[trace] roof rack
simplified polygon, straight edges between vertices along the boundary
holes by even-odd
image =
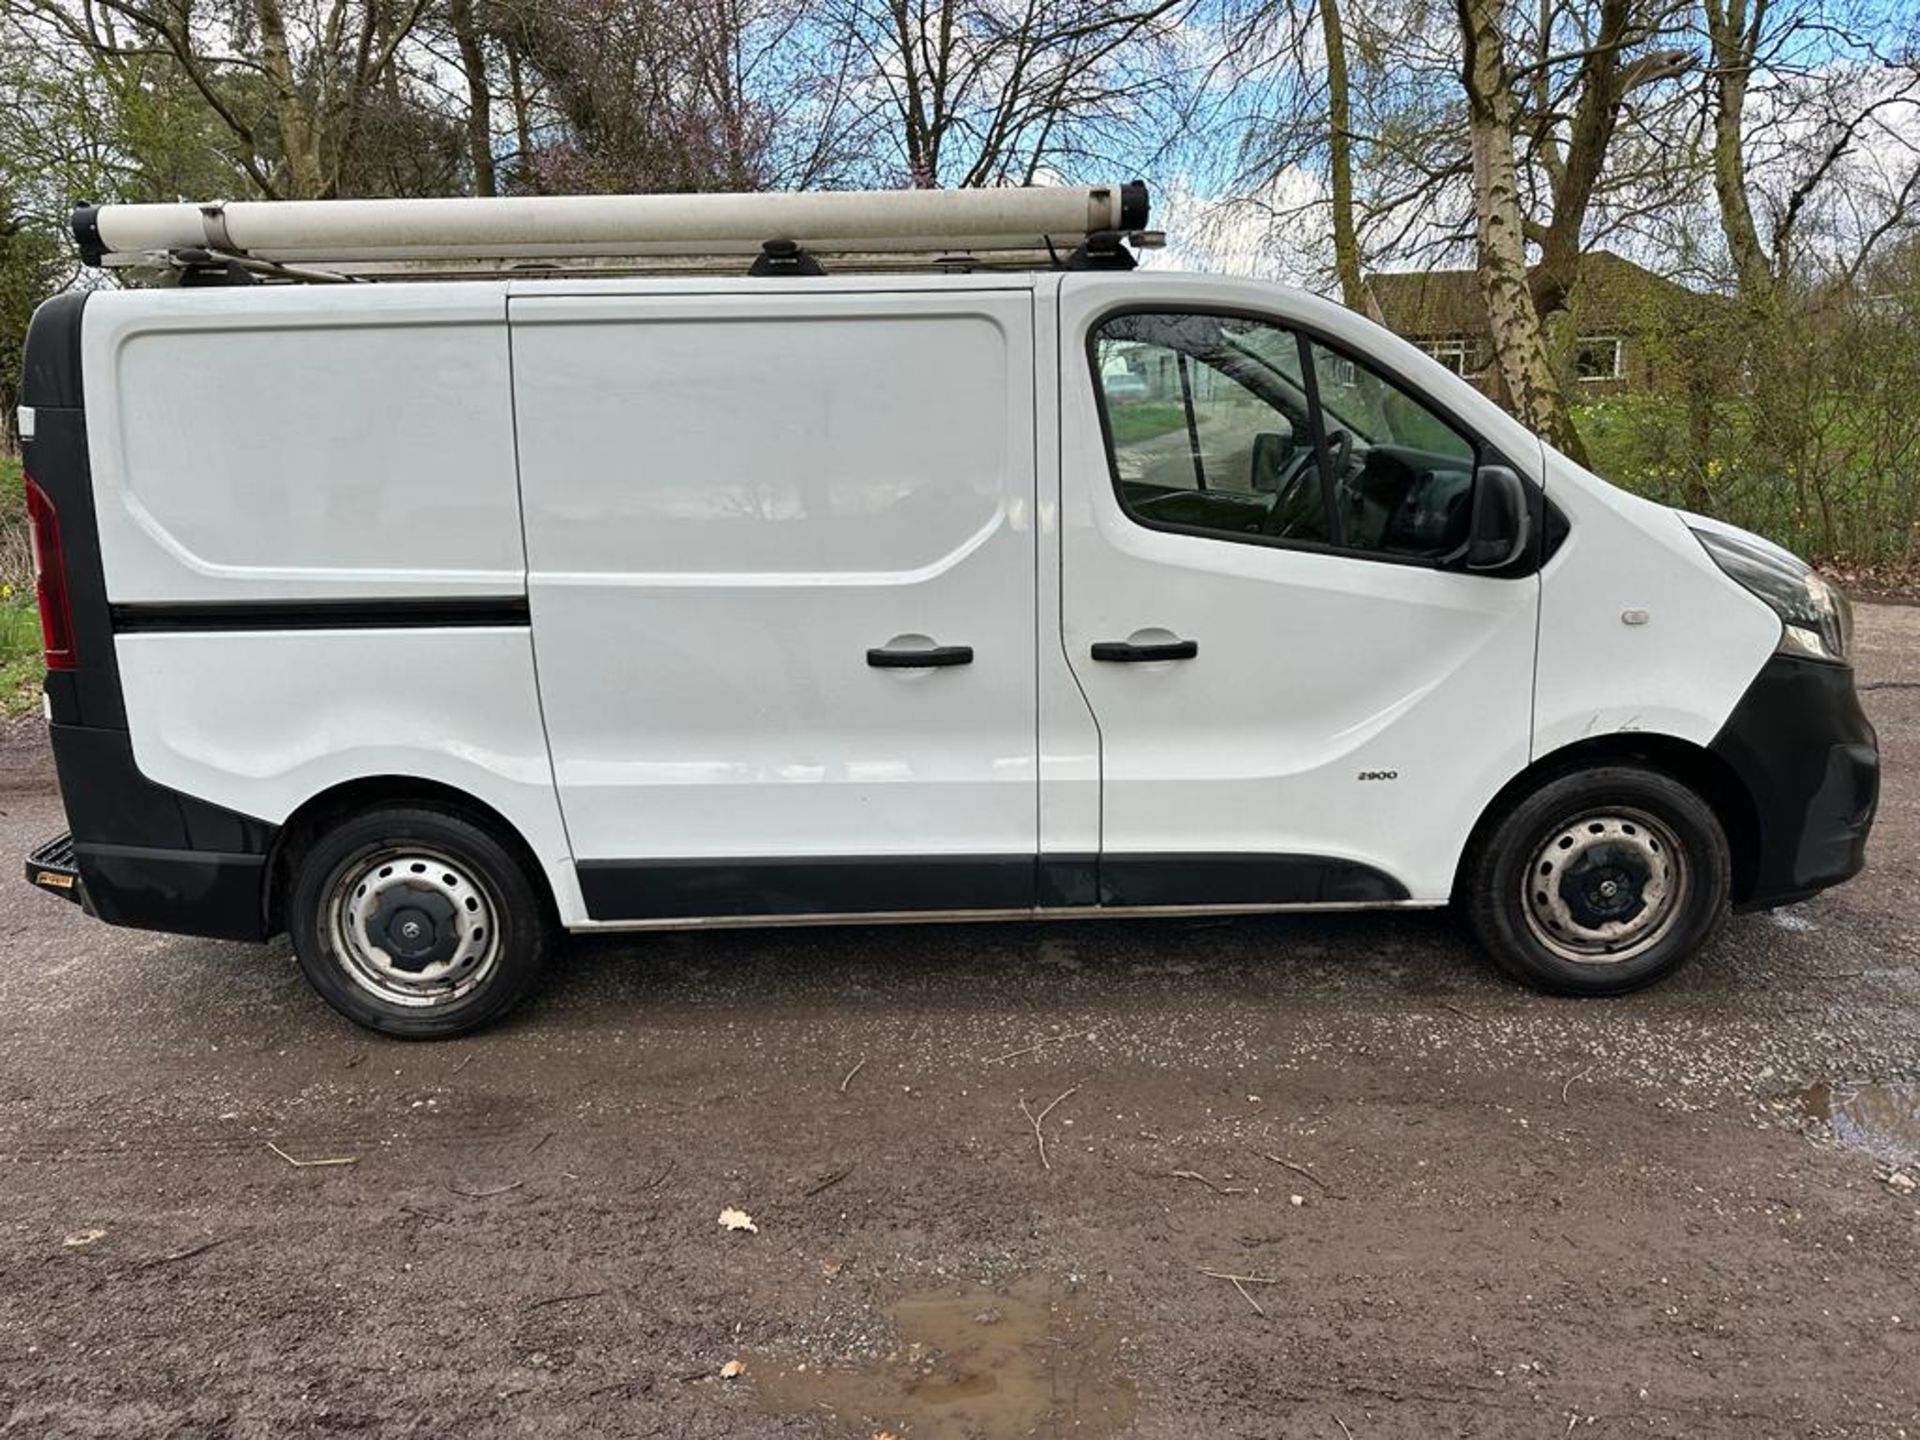
[[[517,275],[742,273],[799,278],[842,268],[867,271],[1133,267],[1132,247],[1160,244],[1164,237],[1146,229],[1150,204],[1143,181],[1110,186],[993,189],[236,202],[78,206],[71,224],[83,258],[89,265],[174,272],[183,284],[242,284],[262,280],[331,282]]]

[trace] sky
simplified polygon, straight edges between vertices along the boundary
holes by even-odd
[[[1251,192],[1233,181],[1217,122],[1205,145],[1182,164],[1154,175],[1155,226],[1168,232],[1167,248],[1149,257],[1149,264],[1274,279],[1325,292],[1332,286],[1331,225],[1321,155],[1305,151]],[[1748,148],[1761,226],[1835,136],[1835,128],[1805,98],[1860,72],[1869,52],[1834,38],[1842,31],[1871,35],[1880,54],[1920,55],[1920,0],[1814,0],[1781,56],[1795,77],[1788,89],[1758,83],[1749,98]],[[1899,78],[1917,102],[1888,105],[1865,127],[1807,208],[1843,252],[1886,214],[1887,200],[1920,163],[1920,77],[1910,69]],[[1650,268],[1700,286],[1723,283],[1727,269],[1716,203],[1703,174],[1701,182],[1685,195],[1663,194],[1640,215],[1599,213],[1600,243]],[[1472,264],[1471,252],[1431,215],[1419,216],[1391,247],[1363,234],[1369,270]],[[1401,42],[1419,59],[1385,78],[1388,85],[1427,85],[1428,93],[1457,105],[1458,88],[1444,68],[1452,58],[1433,49],[1436,35],[1450,48],[1452,35],[1432,28]],[[1697,67],[1672,89],[1693,142],[1704,139],[1704,83]],[[1896,83],[1883,68],[1857,84],[1836,113],[1851,115],[1863,99],[1889,98]],[[1258,96],[1244,104],[1229,84],[1218,95],[1223,116],[1239,108],[1238,134],[1248,133],[1245,113],[1271,97]],[[1222,49],[1232,43],[1221,27],[1195,22],[1189,47]],[[1381,180],[1363,144],[1356,159],[1362,189]],[[1703,35],[1680,31],[1669,42],[1698,54],[1706,48]],[[1306,63],[1314,63],[1318,37],[1308,34]],[[1355,129],[1368,123],[1357,101]]]

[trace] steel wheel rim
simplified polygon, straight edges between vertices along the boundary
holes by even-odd
[[[1521,878],[1521,903],[1532,938],[1557,958],[1580,965],[1615,965],[1646,953],[1674,930],[1684,909],[1691,886],[1691,867],[1673,828],[1659,818],[1636,808],[1612,806],[1590,810],[1550,830],[1534,851]]]
[[[358,988],[384,1002],[415,1009],[443,1008],[463,1000],[491,976],[499,960],[498,903],[468,866],[429,846],[387,846],[352,858],[337,868],[326,892],[325,915],[332,948],[344,973]],[[431,947],[408,955],[397,948],[402,933],[423,921],[432,926]]]

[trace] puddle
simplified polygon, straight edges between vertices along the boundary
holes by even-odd
[[[1852,1086],[1819,1082],[1800,1092],[1799,1103],[1803,1114],[1827,1124],[1839,1142],[1887,1161],[1903,1165],[1920,1162],[1920,1083]]]
[[[1102,1437],[1116,1435],[1131,1423],[1136,1405],[1133,1385],[1116,1374],[1120,1346],[1115,1328],[1095,1324],[1066,1299],[1051,1297],[1044,1283],[1029,1281],[998,1292],[977,1286],[956,1287],[904,1300],[887,1311],[900,1342],[898,1352],[864,1368],[823,1368],[768,1356],[746,1357],[757,1403],[767,1414],[830,1416],[845,1434],[863,1439],[887,1431],[907,1440],[1010,1440],[1016,1437]]]

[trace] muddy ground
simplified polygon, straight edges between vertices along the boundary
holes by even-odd
[[[428,1047],[384,1042],[348,1027],[306,991],[287,952],[112,931],[16,881],[0,886],[0,1426],[6,1436],[1139,1436],[1920,1437],[1920,1203],[1884,1178],[1913,1157],[1920,1022],[1920,609],[1865,608],[1861,672],[1889,771],[1866,875],[1791,912],[1740,919],[1687,971],[1651,993],[1603,1004],[1541,999],[1495,979],[1441,916],[810,930],[575,944],[539,1003],[484,1037]],[[11,731],[0,776],[0,854],[15,855],[61,824],[38,733]],[[749,1213],[755,1231],[723,1229],[722,1208]]]

